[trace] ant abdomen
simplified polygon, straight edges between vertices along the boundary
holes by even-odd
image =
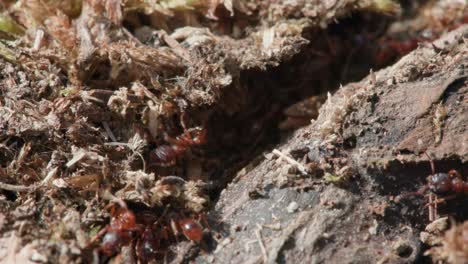
[[[188,218],[179,221],[178,224],[179,224],[183,234],[185,235],[187,239],[197,242],[200,242],[203,238],[203,230],[202,226],[192,219]]]

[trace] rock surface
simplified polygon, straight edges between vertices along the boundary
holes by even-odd
[[[420,188],[426,176],[431,173],[428,159],[422,152],[427,151],[436,161],[436,170],[441,172],[450,168],[466,172],[468,134],[466,134],[468,121],[468,55],[467,42],[468,26],[448,34],[430,45],[420,47],[392,66],[371,75],[359,82],[348,84],[329,97],[317,120],[310,125],[298,131],[277,148],[286,155],[303,151],[299,157],[305,165],[316,163],[327,173],[336,177],[342,177],[336,186],[313,174],[303,175],[294,170],[295,165],[272,154],[265,154],[260,164],[249,169],[243,169],[222,193],[216,207],[216,213],[224,225],[230,227],[225,238],[219,242],[215,251],[196,259],[200,263],[407,263],[422,260],[422,248],[418,233],[428,222],[423,198],[415,197],[421,203],[396,202],[394,196]],[[460,207],[467,202],[466,198],[459,198],[448,208],[442,209],[444,214],[466,219],[467,210]],[[349,167],[352,172],[350,176],[341,175]],[[297,204],[297,210],[291,210],[291,204]],[[417,174],[412,174],[415,168],[419,169]]]

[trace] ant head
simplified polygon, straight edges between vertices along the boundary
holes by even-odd
[[[131,229],[135,228],[136,224],[136,217],[134,213],[126,207],[126,203],[125,205],[124,203],[125,207],[123,207],[119,204],[114,203],[110,205],[109,206],[109,212],[112,217],[111,225],[115,225],[119,226],[120,229]]]
[[[197,132],[197,134],[193,140],[198,144],[205,144],[207,140],[207,130],[205,129],[199,129]]]
[[[119,215],[119,219],[121,224],[121,228],[124,229],[133,229],[136,225],[136,218],[134,214],[134,213],[127,209],[120,209],[122,210],[120,214]]]

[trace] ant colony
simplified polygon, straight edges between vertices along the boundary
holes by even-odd
[[[130,204],[123,200],[112,196],[112,202],[106,207],[110,215],[110,222],[88,243],[88,247],[97,247],[97,251],[104,255],[111,257],[121,252],[123,247],[130,247],[134,251],[137,258],[142,263],[163,259],[169,251],[171,246],[184,239],[197,243],[203,243],[204,229],[208,224],[205,215],[201,212],[202,208],[192,208],[186,204],[193,195],[187,194],[180,196],[181,190],[177,190],[176,186],[187,183],[184,179],[177,176],[169,176],[160,178],[161,188],[155,190],[151,194],[160,200],[155,207],[146,207]],[[150,161],[155,165],[161,167],[173,166],[188,150],[194,146],[205,144],[206,140],[206,130],[201,128],[185,130],[182,135],[172,138],[166,135],[165,140],[168,144],[162,144],[150,153]],[[180,201],[179,197],[184,197],[185,201]],[[172,194],[170,190],[175,190],[176,194]]]
[[[100,247],[97,249],[105,255],[110,257],[115,255],[120,252],[121,248],[125,246],[133,246],[136,254],[138,258],[142,263],[146,263],[152,260],[163,258],[169,250],[169,246],[183,238],[198,243],[202,242],[203,236],[203,227],[200,222],[205,220],[203,214],[193,214],[190,218],[181,213],[173,214],[169,215],[166,210],[158,217],[149,212],[141,212],[136,215],[129,209],[124,201],[120,200],[116,203],[111,203],[108,207],[111,217],[110,223],[104,228],[90,241],[89,246],[101,239]]]

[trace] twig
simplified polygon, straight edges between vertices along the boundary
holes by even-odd
[[[434,221],[434,212],[433,201],[433,197],[432,193],[430,194],[429,195],[429,204],[428,208],[429,214],[429,221],[432,222]]]
[[[141,153],[137,152],[134,151],[133,153],[138,155],[140,158],[142,162],[143,168],[143,172],[146,172],[146,163],[144,159],[144,158]]]
[[[55,168],[50,171],[49,172],[46,176],[39,184],[35,184],[28,186],[20,185],[16,185],[5,183],[0,182],[0,189],[16,192],[25,192],[34,191],[40,187],[48,185],[49,183],[57,173],[58,168]]]
[[[104,128],[107,134],[112,141],[117,142],[117,140],[115,136],[109,126],[108,123],[104,121],[105,122],[102,122]]]
[[[250,240],[244,243],[243,241],[244,246],[244,250],[248,253],[250,252],[250,245],[254,243],[256,243],[259,241],[255,240]]]
[[[40,186],[48,185],[50,181],[54,178],[58,170],[58,167],[56,167],[52,169],[41,182]]]
[[[301,164],[295,160],[285,154],[277,149],[275,149],[271,152],[273,153],[286,161],[290,164],[296,167],[302,174],[307,175],[308,173],[307,169]]]
[[[32,51],[38,51],[40,48],[43,42],[44,38],[44,30],[43,30],[39,28],[39,29],[36,30],[34,42],[33,44]]]
[[[26,186],[22,185],[14,185],[0,182],[0,189],[16,192],[27,192],[35,190],[40,186],[37,185]]]
[[[17,247],[18,245],[18,236],[16,235],[16,231],[13,231],[8,242],[7,254],[6,258],[5,256],[6,262],[4,263],[16,263],[15,259]]]
[[[69,169],[71,167],[85,157],[87,153],[82,149],[79,149],[79,150],[73,153],[73,155],[72,159],[67,162],[66,165]]]
[[[256,233],[257,240],[261,249],[264,261],[264,263],[267,263],[268,259],[268,255],[266,249],[262,240],[261,233],[260,234],[261,226],[259,226],[259,228],[255,230],[255,235]]]
[[[162,33],[161,34],[162,38],[166,43],[167,45],[173,49],[173,50],[177,55],[185,60],[190,63],[192,62],[190,54],[179,42],[171,37],[165,32],[164,32]]]

